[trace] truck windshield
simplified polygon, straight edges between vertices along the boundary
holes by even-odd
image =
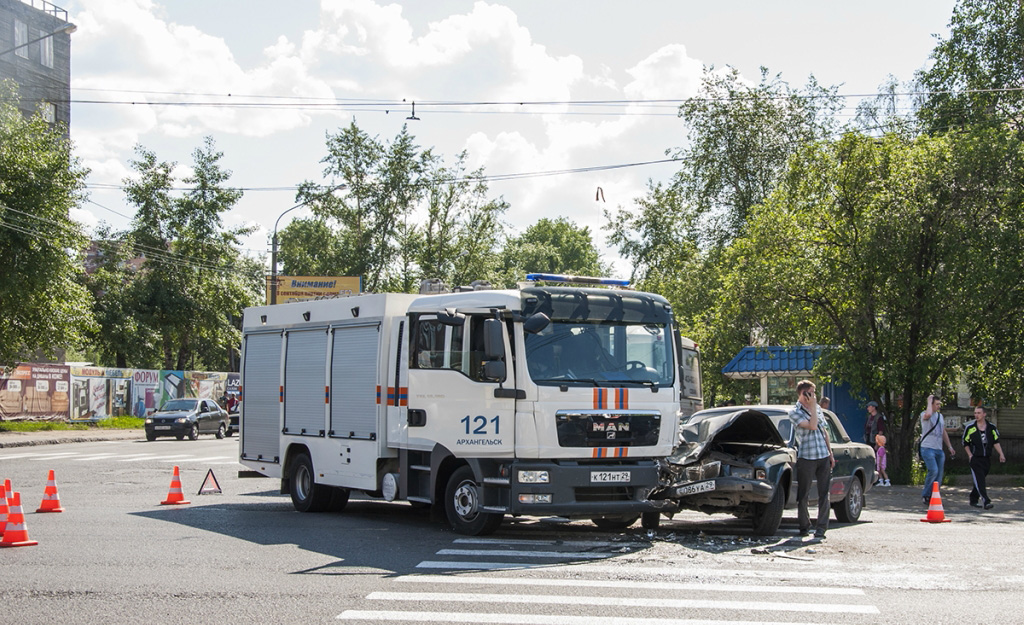
[[[524,313],[544,312],[553,320],[542,332],[525,336],[526,357],[529,373],[534,383],[556,385],[565,384],[603,386],[633,385],[666,386],[673,384],[676,371],[673,355],[670,308],[662,298],[645,294],[586,289],[534,288],[524,290]]]

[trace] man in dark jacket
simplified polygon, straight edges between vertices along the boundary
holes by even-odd
[[[990,468],[992,454],[993,450],[998,453],[1000,462],[1005,463],[1006,459],[999,443],[999,433],[996,427],[987,421],[987,410],[981,406],[976,406],[974,412],[975,420],[964,427],[963,442],[969,461],[974,487],[970,494],[970,506],[981,507],[982,503],[985,509],[992,509],[993,505],[987,493],[986,484],[986,478]]]
[[[876,434],[880,434],[887,435],[886,428],[886,420],[884,415],[879,411],[877,402],[873,401],[869,401],[867,405],[868,416],[865,423],[864,437],[864,442],[870,445],[874,448],[877,448],[875,441]]]

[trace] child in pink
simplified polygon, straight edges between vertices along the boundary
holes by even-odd
[[[876,447],[876,472],[879,476],[876,485],[881,486],[891,486],[886,470],[887,465],[886,448],[885,449],[886,437],[880,433],[875,436]]]

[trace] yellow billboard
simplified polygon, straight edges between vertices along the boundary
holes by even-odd
[[[277,276],[278,283],[276,300],[277,304],[324,298],[359,294],[361,290],[361,279],[358,275],[353,277],[293,276]],[[266,303],[271,304],[271,287],[274,277],[266,276]]]

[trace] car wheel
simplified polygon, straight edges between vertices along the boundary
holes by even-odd
[[[290,493],[294,508],[300,512],[322,512],[329,507],[334,488],[316,484],[312,461],[306,453],[301,453],[293,459],[290,475]]]
[[[636,522],[640,517],[640,515],[625,515],[623,516],[609,516],[592,518],[591,521],[599,528],[605,530],[620,530],[628,528]]]
[[[147,432],[146,435],[146,439],[151,442],[156,440],[157,437],[155,433],[151,433]]]
[[[221,423],[216,434],[216,439],[221,439],[225,438],[227,431],[225,424]]]
[[[193,441],[197,440],[199,435],[199,428],[198,424],[193,424],[188,434],[188,438]]]
[[[849,489],[845,498],[841,501],[833,505],[836,517],[839,522],[848,523],[852,523],[857,521],[863,509],[864,501],[863,487],[859,476],[855,475],[851,480]]]
[[[499,527],[503,519],[503,514],[491,513],[483,511],[482,485],[477,484],[472,469],[468,466],[462,466],[453,473],[447,484],[445,498],[445,509],[448,520],[457,533],[474,536],[491,534]]]
[[[641,527],[645,529],[655,530],[659,528],[662,516],[660,512],[645,512],[641,514]]]
[[[753,534],[760,536],[770,536],[776,533],[781,523],[785,501],[785,494],[780,484],[776,485],[774,494],[770,502],[766,504],[754,504],[753,527]]]

